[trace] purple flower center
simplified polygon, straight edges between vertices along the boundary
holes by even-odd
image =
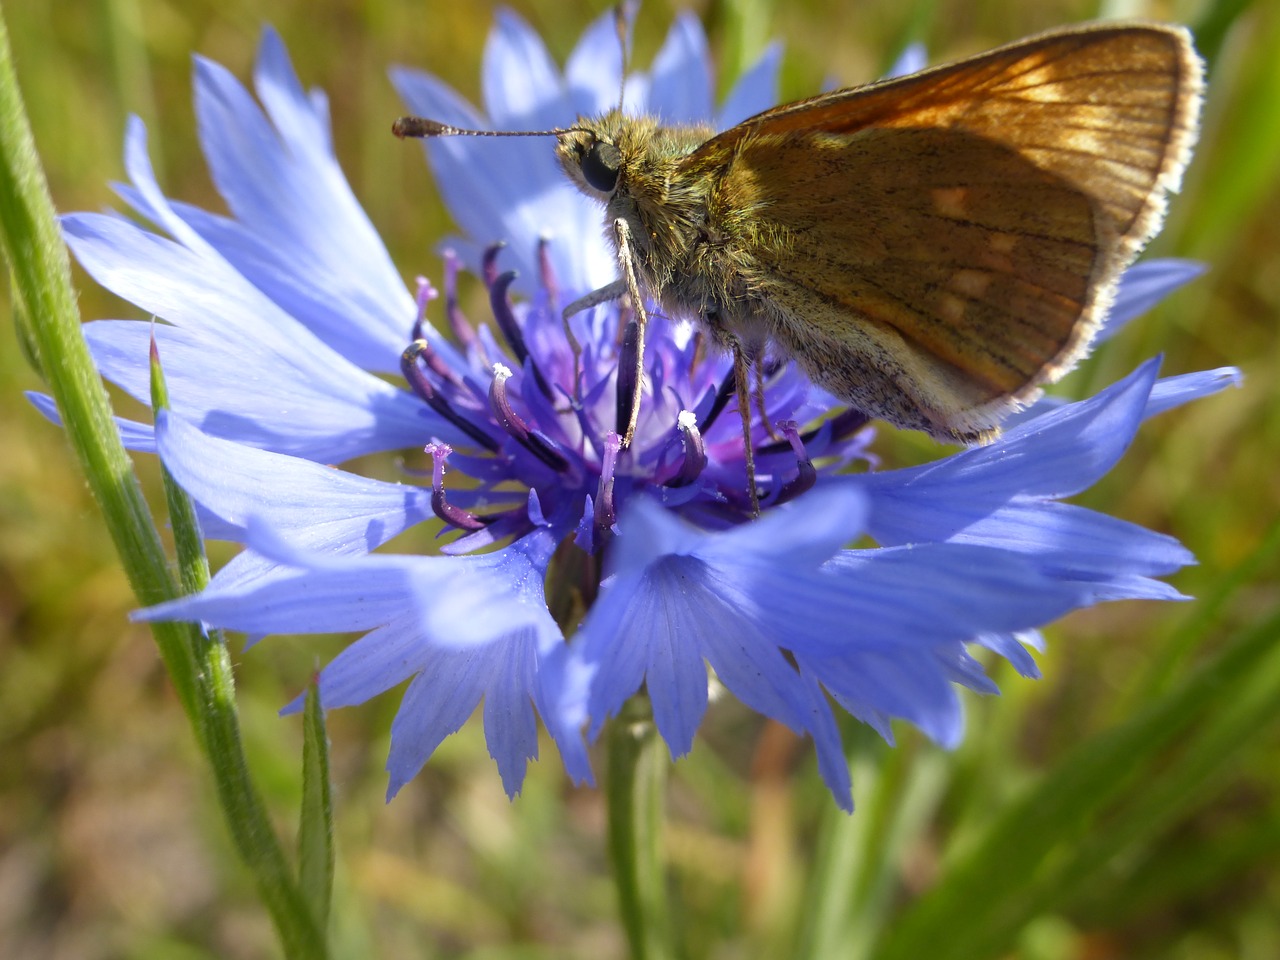
[[[455,369],[424,337],[426,310],[440,295],[420,278],[413,339],[402,355],[402,370],[411,390],[433,411],[474,441],[474,450],[464,454],[435,439],[427,448],[433,459],[433,505],[438,518],[466,534],[447,548],[451,554],[489,545],[501,535],[519,535],[539,524],[530,517],[528,498],[492,513],[452,503],[444,484],[445,461],[479,482],[477,501],[511,501],[513,482],[532,492],[542,517],[562,536],[577,528],[576,543],[593,553],[607,541],[623,500],[644,490],[670,507],[713,526],[730,526],[748,518],[750,510],[740,424],[733,405],[734,377],[728,359],[708,351],[701,333],[675,330],[665,317],[652,317],[642,381],[635,377],[636,326],[631,312],[614,303],[595,307],[564,322],[560,313],[560,292],[544,240],[539,245],[540,288],[531,303],[516,305],[510,297],[513,272],[499,272],[500,245],[487,249],[481,268],[495,330],[471,324],[457,303],[458,258],[447,254],[443,297],[448,324],[468,362],[467,369]],[[797,424],[823,412],[811,399],[807,382],[787,365],[774,361],[763,366],[760,399],[782,435],[765,428],[756,409],[752,424],[764,504],[782,503],[813,487],[819,474],[807,445],[816,441],[833,470],[862,455],[863,438],[851,440],[866,424],[865,416],[846,412],[803,435]],[[625,448],[620,440],[637,399],[641,410],[633,442]]]

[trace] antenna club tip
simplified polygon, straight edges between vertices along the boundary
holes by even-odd
[[[397,119],[392,124],[391,131],[396,137],[403,139],[407,137],[418,138],[442,135],[448,128],[437,122],[417,117],[405,116]]]

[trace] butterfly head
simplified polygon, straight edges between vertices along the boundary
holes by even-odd
[[[628,140],[626,120],[616,111],[594,119],[580,119],[573,127],[558,134],[556,151],[557,157],[570,180],[585,194],[606,201],[612,197],[623,177],[624,159],[624,148]]]

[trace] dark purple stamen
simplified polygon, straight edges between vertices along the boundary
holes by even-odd
[[[503,241],[493,244],[486,248],[482,256],[482,262],[481,277],[486,287],[491,287],[497,278],[498,272],[496,262],[499,255],[506,245]]]
[[[829,420],[832,425],[832,438],[838,440],[843,440],[858,432],[870,422],[870,417],[863,411],[853,408],[847,408],[837,415]]]
[[[460,390],[471,389],[455,369],[434,350],[430,348],[425,336],[426,310],[428,304],[440,296],[426,277],[418,277],[418,291],[417,296],[418,314],[413,327],[413,343],[416,354],[439,379]]]
[[[853,408],[846,408],[842,412],[801,435],[801,442],[806,444],[810,442],[825,428],[830,428],[832,441],[846,439],[860,430],[871,420],[863,411]],[[761,456],[783,452],[791,446],[785,436],[784,439],[761,446],[757,451]]]
[[[700,432],[705,433],[715,421],[719,415],[725,408],[730,400],[736,393],[736,379],[732,368],[719,386],[712,405],[705,416],[697,425]]]
[[[426,340],[424,327],[427,308],[430,302],[438,298],[440,294],[433,286],[427,278],[419,275],[416,279],[417,289],[415,297],[417,312],[412,330],[411,341]]]
[[[457,276],[461,266],[461,262],[453,250],[445,250],[443,254],[444,262],[444,293],[446,314],[452,333],[464,352],[468,352],[473,346],[478,346],[478,339],[474,329],[461,311],[457,294]]]
[[[418,362],[419,357],[426,357],[432,353],[426,341],[418,339],[403,351],[401,357],[401,371],[414,393],[435,411],[488,451],[496,453],[500,448],[500,444],[484,430],[457,412],[445,397],[435,389]]]
[[[705,468],[708,461],[702,437],[693,414],[689,411],[681,411],[677,418],[677,425],[680,433],[684,456],[680,470],[666,485],[673,487],[684,487],[695,481]]]
[[[429,348],[421,353],[421,358],[426,364],[429,370],[443,381],[460,390],[474,390],[473,386],[464,380],[462,376],[435,351]]]
[[[491,410],[497,422],[509,436],[516,440],[546,465],[559,472],[566,472],[569,467],[568,461],[551,443],[545,436],[530,429],[528,425],[510,404],[506,384],[512,375],[510,369],[501,364],[495,364],[489,394]]]
[[[597,493],[594,502],[594,542],[598,546],[604,543],[616,520],[616,509],[614,499],[615,471],[617,455],[621,447],[621,437],[618,433],[610,432],[605,439],[605,448],[601,466],[601,473]]]
[[[489,520],[451,505],[447,502],[444,490],[443,479],[446,462],[453,449],[447,444],[440,441],[434,441],[423,448],[433,459],[432,480],[432,496],[431,500],[433,511],[439,519],[452,526],[469,531],[481,530],[488,525]]]
[[[529,520],[527,510],[523,507],[503,512],[490,517],[487,525],[480,529],[466,534],[453,541],[440,546],[440,553],[451,556],[459,556],[476,550],[485,549],[504,540],[517,540],[533,529],[533,523]]]
[[[523,442],[529,435],[528,425],[511,406],[507,396],[506,383],[512,376],[511,369],[499,363],[494,366],[494,375],[490,385],[490,400],[492,411],[499,425],[512,437]]]
[[[510,286],[518,276],[512,270],[495,278],[488,286],[492,312],[515,359],[521,367],[525,367],[529,357],[529,352],[520,327],[507,294]],[[549,399],[553,396],[552,390],[535,363],[529,363],[536,384],[543,395]]]
[[[640,334],[639,324],[634,315],[625,324],[618,354],[616,389],[615,430],[620,435],[626,435],[629,431],[632,421],[632,413],[638,400],[638,395],[641,385],[636,376],[636,357]]]
[[[789,420],[779,421],[777,426],[783,433],[785,439],[790,445],[796,456],[798,475],[785,483],[774,500],[775,504],[784,503],[812,488],[816,482],[817,472],[808,456],[796,422]]]

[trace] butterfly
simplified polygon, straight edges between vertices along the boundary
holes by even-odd
[[[619,399],[619,433],[628,441],[639,413],[647,300],[674,317],[687,317],[734,358],[735,387],[747,446],[748,495],[758,511],[750,428],[750,372],[769,352],[794,359],[815,383],[867,415],[947,441],[986,443],[998,435],[1001,421],[1071,369],[1086,354],[1112,301],[1121,274],[1161,225],[1168,193],[1177,189],[1196,138],[1204,72],[1187,29],[1169,25],[1104,23],[1057,30],[912,75],[827,93],[767,110],[719,133],[701,126],[664,127],[656,119],[615,110],[551,131],[467,131],[419,118],[401,118],[392,129],[400,136],[550,135],[565,173],[585,194],[602,202],[621,277],[566,309],[568,314],[627,294],[637,314],[639,341],[630,373],[631,395]],[[758,373],[755,395],[767,425]]]

